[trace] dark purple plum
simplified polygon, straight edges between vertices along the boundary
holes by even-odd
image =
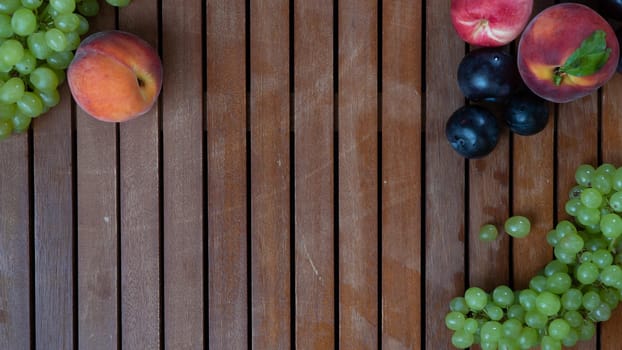
[[[503,111],[505,120],[511,131],[517,134],[526,136],[535,134],[543,130],[547,125],[549,117],[549,106],[548,102],[530,92],[526,92],[512,96],[509,100]]]
[[[620,47],[622,47],[622,27],[618,29],[615,32]],[[616,70],[618,73],[622,73],[622,55],[620,55],[618,62],[618,64]]]
[[[457,76],[460,89],[465,97],[471,100],[478,101],[500,102],[505,100],[521,88],[522,81],[518,72],[515,58],[500,47],[494,48],[480,48],[472,51],[465,55],[459,64]]]
[[[487,109],[478,105],[467,105],[460,108],[453,113],[446,123],[445,131],[446,137],[453,149],[462,156],[466,158],[480,158],[490,153],[494,148],[498,142],[500,130],[498,123],[493,113]]]

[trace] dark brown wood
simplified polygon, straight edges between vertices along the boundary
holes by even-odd
[[[453,75],[448,74],[449,66],[454,72],[465,52],[465,43],[459,39],[451,25],[449,13],[449,2],[426,2],[426,62],[425,163],[425,286],[424,314],[425,324],[425,347],[432,349],[450,348],[450,333],[439,319],[439,314],[444,314],[452,297],[464,294],[465,282],[465,184],[465,161],[452,150],[445,137],[444,130],[446,121],[453,112],[463,104],[464,100]]]
[[[117,348],[118,342],[118,253],[117,160],[117,137],[115,124],[96,120],[76,106],[76,151],[77,205],[78,305],[78,345],[84,349],[94,349]],[[90,22],[90,31],[94,32],[114,28],[114,10],[109,6],[103,6],[99,15]]]
[[[378,103],[377,99],[378,59],[378,2],[369,0],[361,1],[346,0],[338,2],[338,160],[339,239],[339,345],[344,348],[374,348],[378,342],[378,270],[378,228],[378,131]]]
[[[204,301],[203,280],[204,276],[203,223],[203,119],[203,81],[201,19],[202,7],[200,1],[163,0],[162,5],[162,58],[165,65],[162,104],[162,164],[163,248],[164,288],[163,293],[164,321],[164,347],[177,349],[204,349]]]
[[[335,320],[334,227],[334,128],[333,43],[333,6],[330,0],[314,1],[296,0],[294,4],[294,101],[294,114],[295,158],[294,165],[295,183],[294,187],[295,197],[295,341],[296,348],[315,349],[326,349],[335,347]]]
[[[30,297],[31,292],[30,269],[30,255],[31,239],[30,235],[29,180],[29,159],[28,132],[0,141],[0,170],[0,238],[0,348],[7,349],[25,350],[31,348]]]
[[[36,348],[66,350],[74,348],[74,283],[78,283],[74,278],[74,221],[72,135],[71,97],[66,84],[61,89],[61,103],[44,115],[36,119],[33,124],[34,218],[34,257],[35,319]]]
[[[290,267],[290,154],[289,146],[290,118],[289,95],[289,1],[283,0],[256,1],[250,3],[251,18],[250,55],[250,83],[251,179],[251,287],[253,348],[283,349],[290,347]]]
[[[249,280],[247,273],[247,192],[246,163],[246,86],[245,63],[245,0],[207,1],[207,120],[208,240],[209,349],[244,348],[248,342],[248,301],[247,284]]]
[[[422,1],[384,1],[382,12],[382,134],[382,250],[381,254],[382,270],[382,322],[381,327],[382,347],[388,349],[418,349],[422,347],[421,303],[423,275],[421,263],[421,246],[422,232],[421,221],[422,199],[422,159],[421,155],[422,137],[422,51]]]
[[[248,300],[247,285],[250,280],[247,272],[248,230],[247,220],[246,135],[246,82],[245,59],[245,1],[222,0],[207,2],[207,158],[208,230],[209,342],[210,349],[244,349],[248,343]]]
[[[120,295],[122,348],[129,349],[140,348],[155,349],[160,348],[161,322],[160,293],[160,202],[161,194],[159,190],[160,176],[159,153],[159,123],[160,112],[157,104],[152,110],[136,119],[119,125],[119,187],[120,225]],[[159,44],[158,39],[158,12],[157,3],[149,0],[134,0],[131,5],[120,10],[118,17],[119,29],[136,34],[157,49]]]

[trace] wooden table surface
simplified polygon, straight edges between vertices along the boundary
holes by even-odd
[[[606,162],[622,165],[622,97],[622,75],[617,75],[601,90],[575,102],[553,106],[546,130],[528,138],[504,131],[497,149],[482,160],[464,160],[449,148],[443,127],[450,114],[465,103],[455,80],[456,67],[468,48],[451,27],[448,1],[398,0],[134,0],[132,5],[117,11],[104,4],[91,30],[120,29],[136,33],[158,48],[164,64],[164,87],[157,107],[146,115],[121,125],[94,121],[73,104],[65,83],[61,104],[34,122],[30,132],[0,142],[0,349],[333,349],[451,349],[443,321],[450,299],[474,284],[489,290],[502,283],[521,288],[553,255],[543,236],[565,215],[563,206],[578,164]],[[511,241],[506,234],[493,244],[483,244],[475,235],[483,223],[501,223],[512,213],[530,217],[534,227],[528,239]],[[620,350],[621,311],[599,328],[598,337],[575,348]],[[554,2],[537,0],[535,12]]]

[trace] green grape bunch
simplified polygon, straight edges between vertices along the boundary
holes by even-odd
[[[59,86],[65,81],[65,71],[73,59],[75,51],[81,43],[81,39],[89,30],[88,18],[99,14],[100,6],[98,0],[1,0],[0,5],[0,141],[14,134],[28,130],[32,119],[44,114],[60,102]],[[132,0],[106,0],[111,6],[128,6]]]
[[[597,324],[608,320],[622,299],[622,167],[616,167],[611,164],[602,164],[596,168],[588,164],[582,164],[575,171],[576,186],[571,189],[564,208],[570,219],[561,220],[546,235],[546,240],[553,250],[554,258],[537,275],[532,277],[527,288],[518,291],[502,285],[489,292],[475,286],[467,289],[464,294],[451,300],[449,310],[444,319],[446,327],[452,331],[451,343],[457,348],[464,349],[478,343],[482,349],[530,349],[538,347],[544,350],[555,350],[573,346],[580,341],[591,339],[596,334]],[[480,237],[487,229],[481,228]],[[526,223],[525,217],[519,220]],[[515,237],[524,237],[523,233]]]

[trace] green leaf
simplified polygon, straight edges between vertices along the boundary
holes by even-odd
[[[588,76],[597,72],[607,61],[612,50],[606,46],[606,33],[602,30],[596,30],[587,38],[582,42],[580,46],[571,54],[563,65],[555,70],[554,75],[554,81],[556,85],[560,85],[565,75],[578,76],[576,77]]]

